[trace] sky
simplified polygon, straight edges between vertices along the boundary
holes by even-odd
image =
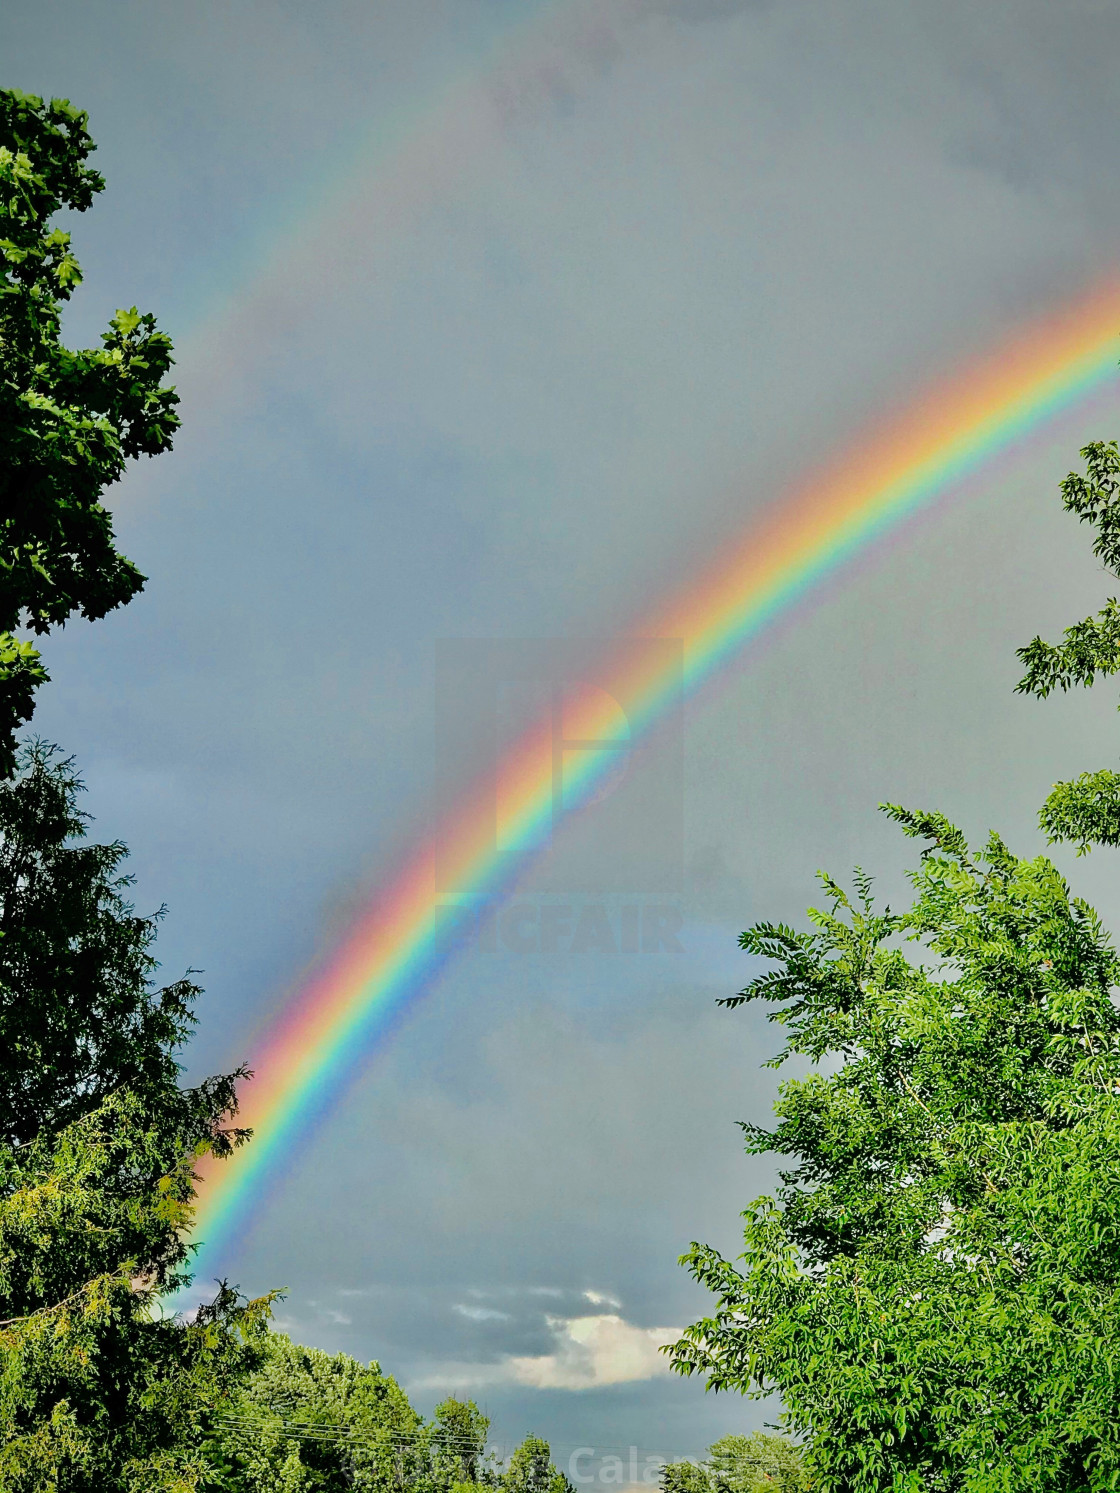
[[[139,600],[93,627],[75,622],[43,647],[53,677],[33,724],[78,757],[97,834],[129,843],[141,910],[168,904],[158,949],[168,978],[195,967],[205,988],[188,1074],[234,1068],[468,777],[478,746],[440,710],[441,666],[465,640],[607,640],[714,559],[800,480],[889,413],[1116,271],[1120,12],[1102,0],[915,0],[905,7],[869,0],[352,0],[193,0],[9,0],[0,19],[3,82],[87,108],[108,190],[69,226],[87,278],[66,316],[67,336],[88,344],[119,304],[154,311],[175,341],[184,426],[172,455],[134,467],[110,497],[122,548],[151,579]],[[944,810],[974,837],[995,826],[1023,853],[1043,847],[1034,816],[1052,781],[1114,758],[1117,722],[1108,692],[1037,703],[1015,696],[1016,647],[1095,610],[1108,588],[1056,489],[1084,440],[1120,435],[1120,411],[1100,400],[1074,410],[841,572],[684,709],[680,745],[680,952],[468,948],[373,1052],[299,1147],[225,1263],[245,1291],[287,1286],[280,1321],[302,1341],[380,1361],[427,1410],[448,1391],[473,1395],[492,1417],[498,1445],[542,1433],[564,1466],[575,1448],[685,1454],[778,1413],[669,1376],[656,1346],[706,1307],[676,1259],[694,1238],[735,1252],[738,1212],[775,1179],[767,1159],[744,1157],[736,1120],[766,1121],[778,1078],[759,1065],[779,1046],[761,1011],[716,1008],[753,973],[736,937],[755,918],[801,919],[820,867],[842,876],[859,863],[897,903],[914,851],[875,810],[883,799]],[[651,902],[647,890],[594,892],[597,850],[573,839],[574,904],[602,906],[613,921]],[[1078,889],[1120,922],[1112,860],[1056,852]],[[637,825],[621,816],[605,853],[622,857]],[[512,894],[538,917],[551,894],[527,886]]]

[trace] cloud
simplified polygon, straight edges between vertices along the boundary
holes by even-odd
[[[556,1351],[548,1356],[510,1359],[516,1382],[533,1388],[578,1390],[649,1379],[669,1372],[669,1362],[659,1349],[679,1336],[679,1328],[639,1328],[614,1313],[568,1319],[549,1317],[548,1324],[556,1338]]]
[[[618,1299],[608,1294],[592,1290],[587,1290],[583,1292],[585,1299],[593,1305],[600,1306],[609,1306],[619,1310],[622,1304]]]
[[[658,1350],[678,1337],[681,1329],[673,1327],[643,1328],[629,1322],[614,1312],[575,1317],[548,1316],[545,1320],[554,1340],[552,1353],[530,1356],[508,1356],[496,1364],[446,1363],[409,1387],[416,1389],[466,1390],[491,1385],[506,1384],[535,1389],[578,1391],[652,1379],[669,1373],[668,1358]],[[596,1298],[599,1293],[585,1292],[587,1298]],[[470,1311],[455,1307],[469,1316]]]
[[[487,1321],[511,1321],[509,1313],[481,1306],[457,1303],[453,1305],[453,1310],[469,1320],[478,1322]]]

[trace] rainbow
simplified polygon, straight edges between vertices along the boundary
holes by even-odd
[[[1049,316],[869,433],[785,497],[700,579],[642,618],[595,673],[603,688],[575,697],[570,734],[590,740],[610,739],[623,701],[632,738],[651,732],[679,696],[681,677],[639,639],[681,639],[685,693],[693,696],[811,589],[877,542],[1085,398],[1117,387],[1116,333],[1120,326],[1120,281],[1109,281],[1057,315]],[[251,1063],[256,1077],[244,1087],[241,1119],[255,1130],[254,1140],[228,1162],[203,1161],[194,1235],[203,1240],[195,1260],[195,1273],[207,1279],[248,1221],[299,1141],[406,1009],[426,992],[456,951],[437,915],[436,842],[443,879],[482,899],[506,895],[534,858],[553,813],[553,782],[538,726],[514,743],[498,766],[497,785],[505,837],[495,846],[493,778],[473,786],[429,838],[417,846],[279,1018]],[[610,772],[616,755],[609,747],[583,753],[564,790],[563,816],[576,814]]]
[[[374,256],[407,238],[408,231],[431,204],[476,177],[500,147],[503,109],[527,109],[559,84],[621,48],[623,36],[656,14],[658,0],[614,0],[608,8],[599,0],[539,0],[499,23],[483,53],[449,76],[431,94],[421,94],[386,119],[379,116],[350,149],[337,152],[334,167],[319,180],[302,184],[276,216],[258,227],[239,249],[244,273],[216,297],[209,297],[204,313],[178,342],[181,363],[191,355],[207,367],[203,387],[191,394],[191,410],[221,403],[215,381],[239,365],[231,353],[251,326],[256,337],[280,322],[287,327],[302,314],[308,281],[322,279],[327,265],[336,276],[344,259],[358,280],[371,273]],[[374,200],[376,228],[371,229],[369,207]]]

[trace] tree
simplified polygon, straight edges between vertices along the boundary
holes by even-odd
[[[192,1005],[200,990],[188,977],[156,990],[149,982],[157,967],[151,948],[159,917],[138,917],[125,898],[131,879],[120,871],[128,852],[121,843],[95,844],[84,837],[86,818],[76,807],[82,786],[73,764],[48,748],[33,746],[25,754],[19,779],[0,784],[0,1139],[16,1148],[43,1134],[54,1134],[120,1090],[159,1092],[174,1084],[178,1071],[173,1052],[187,1040],[193,1026]]]
[[[661,1481],[662,1493],[807,1493],[808,1486],[800,1448],[786,1437],[757,1431],[747,1435],[727,1435],[712,1445],[703,1463],[681,1462],[666,1464]]]
[[[1120,673],[1120,602],[1110,597],[1098,614],[1068,628],[1060,645],[1046,643],[1038,636],[1017,653],[1027,668],[1017,690],[1044,699],[1056,688],[1065,692],[1075,686],[1091,687],[1098,678]],[[1120,845],[1120,774],[1108,768],[1083,773],[1075,780],[1056,784],[1040,810],[1040,824],[1052,843],[1067,841],[1076,843],[1082,854],[1094,845]],[[1071,472],[1061,485],[1064,507],[1097,530],[1092,549],[1112,576],[1120,578],[1120,449],[1115,441],[1090,443],[1080,451],[1086,465],[1085,474]]]
[[[139,918],[124,897],[123,847],[89,845],[76,801],[80,785],[71,765],[46,748],[30,748],[15,778],[0,785],[0,1486],[14,1493],[202,1488],[211,1474],[204,1443],[208,1420],[256,1360],[260,1326],[271,1298],[245,1304],[227,1287],[188,1324],[160,1315],[159,1297],[189,1282],[186,1231],[190,1225],[197,1157],[208,1150],[223,1156],[246,1137],[227,1120],[236,1108],[236,1073],[181,1089],[176,1052],[190,1032],[196,988],[187,979],[158,990],[152,987],[154,919]]]
[[[98,349],[72,352],[60,342],[60,310],[81,278],[68,235],[51,224],[60,209],[85,211],[104,182],[86,163],[93,148],[84,114],[67,103],[3,89],[0,93],[0,1027],[0,1485],[13,1492],[199,1488],[211,1477],[203,1447],[207,1418],[253,1361],[270,1298],[245,1304],[226,1286],[189,1324],[161,1317],[159,1296],[186,1283],[195,1159],[206,1150],[224,1154],[246,1137],[231,1125],[237,1073],[181,1089],[177,1051],[190,1033],[196,988],[189,978],[153,988],[155,918],[138,917],[127,901],[123,845],[86,842],[74,768],[45,748],[17,756],[13,732],[31,715],[36,687],[47,677],[36,649],[16,631],[44,634],[76,613],[95,619],[134,596],[145,579],[118,551],[102,496],[132,458],[166,451],[178,424],[175,393],[164,384],[172,348],[150,315],[118,310]]]
[[[435,1423],[431,1436],[431,1469],[435,1483],[441,1488],[471,1487],[494,1482],[494,1470],[486,1455],[486,1443],[491,1422],[472,1401],[462,1401],[450,1396],[435,1407]]]
[[[117,311],[98,349],[71,351],[60,342],[60,312],[82,277],[67,234],[50,223],[61,208],[84,212],[105,182],[86,162],[94,147],[86,128],[87,116],[64,99],[49,101],[13,90],[0,90],[0,775],[13,770],[14,730],[31,716],[35,689],[48,677],[33,644],[14,635],[22,627],[42,635],[77,612],[94,620],[130,599],[144,585],[144,576],[116,550],[110,516],[99,500],[107,487],[121,477],[127,460],[168,450],[178,422],[175,392],[163,382],[172,361],[171,344],[152,318],[133,309]]]
[[[529,1436],[514,1452],[498,1484],[504,1493],[573,1493],[571,1482],[552,1464],[549,1443],[538,1437]]]
[[[425,1422],[393,1379],[384,1375],[376,1361],[365,1366],[349,1356],[300,1347],[279,1333],[260,1338],[261,1362],[224,1414],[215,1421],[208,1451],[221,1470],[220,1485],[230,1493],[339,1493],[352,1488],[374,1493],[477,1493],[572,1493],[570,1484],[551,1462],[549,1444],[531,1435],[515,1450],[504,1470],[485,1451],[490,1422],[473,1402],[450,1398],[437,1405],[432,1422]]]
[[[295,1344],[284,1334],[271,1333],[260,1339],[261,1361],[214,1427],[212,1448],[223,1471],[222,1486],[238,1493],[301,1493],[305,1490],[340,1493],[347,1489],[388,1490],[415,1486],[418,1478],[428,1479],[429,1433],[393,1378],[383,1375],[376,1361],[365,1366],[345,1354],[332,1355]]]
[[[921,1489],[928,1493],[1067,1493],[1115,1486],[1120,1474],[1120,1017],[1114,997],[1120,963],[1093,910],[1074,896],[1048,859],[1019,860],[994,834],[978,856],[943,816],[887,809],[907,834],[926,840],[908,912],[876,911],[868,878],[857,872],[855,900],[826,876],[827,909],[811,912],[812,932],[762,922],[742,935],[742,948],[776,963],[724,1005],[766,1000],[789,1038],[775,1065],[792,1056],[811,1062],[809,1076],[781,1084],[775,1130],[744,1125],[750,1153],[776,1152],[784,1163],[777,1196],[758,1198],[745,1211],[745,1251],[736,1264],[695,1243],[684,1262],[717,1299],[712,1315],[689,1328],[671,1351],[678,1372],[704,1374],[713,1389],[783,1396],[790,1428],[804,1441],[811,1485],[828,1493]]]

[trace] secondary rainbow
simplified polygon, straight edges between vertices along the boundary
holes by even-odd
[[[1116,367],[1120,321],[1120,280],[1115,280],[1033,327],[876,429],[774,504],[732,550],[696,582],[636,621],[630,636],[683,640],[685,692],[694,694],[823,578],[979,471],[1000,453],[1010,453],[1062,412],[1120,385]],[[253,1141],[228,1162],[204,1162],[195,1233],[203,1241],[195,1266],[199,1280],[208,1279],[318,1116],[389,1033],[400,1014],[427,991],[455,951],[438,926],[434,847],[438,838],[442,868],[453,868],[455,884],[480,897],[501,897],[537,853],[543,828],[553,812],[551,774],[542,765],[540,729],[512,743],[497,772],[507,833],[501,850],[493,845],[493,778],[469,791],[431,839],[419,844],[285,1010],[251,1062],[256,1075],[244,1088],[241,1119],[255,1130]],[[649,665],[649,651],[622,643],[598,675],[626,709],[634,735],[654,729],[680,683]],[[612,766],[613,752],[587,752],[565,787],[564,814],[576,813]],[[610,736],[612,707],[600,691],[577,703],[573,732],[587,738]]]

